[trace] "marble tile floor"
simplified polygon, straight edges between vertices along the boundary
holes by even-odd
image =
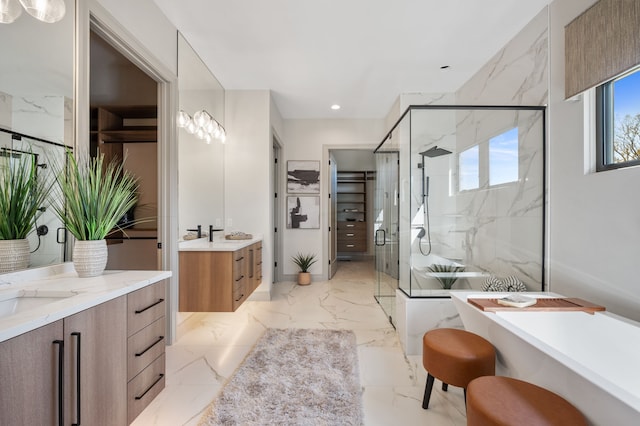
[[[362,261],[342,262],[333,280],[312,283],[310,286],[299,286],[292,282],[275,283],[272,300],[268,302],[245,302],[236,313],[198,314],[199,325],[180,337],[174,345],[167,347],[166,387],[132,425],[138,426],[157,425],[197,425],[202,414],[266,328],[309,328],[352,329],[357,335],[360,376],[363,394],[364,425],[465,425],[466,421],[462,389],[450,387],[448,392],[442,392],[438,380],[434,387],[429,410],[422,410],[421,405],[426,377],[420,356],[405,357],[395,331],[388,321],[386,315],[374,299],[375,279],[372,262]]]

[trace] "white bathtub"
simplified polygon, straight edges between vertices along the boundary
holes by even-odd
[[[532,311],[491,313],[482,311],[467,302],[468,297],[500,297],[500,293],[451,292],[452,299],[466,329],[484,337],[496,347],[497,353],[496,374],[510,376],[531,382],[560,394],[582,411],[592,425],[637,425],[640,419],[640,324],[605,312],[592,315],[582,312],[539,312]],[[548,293],[527,293],[541,297],[559,297]]]

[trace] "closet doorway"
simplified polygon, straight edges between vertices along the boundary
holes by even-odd
[[[107,269],[128,270],[155,270],[162,269],[158,248],[158,142],[158,83],[128,59],[95,31],[90,30],[90,156],[104,155],[106,161],[124,161],[124,168],[138,178],[139,187],[137,204],[127,216],[141,222],[130,228],[108,235],[107,242],[109,251]]]
[[[372,149],[330,149],[329,154],[329,168],[328,172],[330,189],[328,213],[329,221],[329,233],[328,237],[329,279],[334,275],[342,262],[355,261],[371,261],[371,268],[373,269],[374,248],[373,227],[375,216],[373,199],[375,189],[376,169],[375,156]]]

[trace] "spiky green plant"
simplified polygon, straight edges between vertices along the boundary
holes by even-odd
[[[292,257],[293,262],[300,268],[300,272],[308,272],[308,270],[313,264],[317,262],[317,259],[315,259],[315,254],[305,254],[299,253]]]
[[[43,205],[51,187],[51,183],[39,175],[35,156],[29,153],[13,155],[10,151],[4,166],[0,166],[1,170],[0,175],[0,240],[24,239],[35,228],[35,219],[39,210]]]
[[[452,275],[448,277],[436,276],[436,278],[441,284],[444,289],[451,289],[454,284],[458,278],[454,273],[460,272],[464,272],[464,266],[459,266],[440,264],[433,264],[428,267],[429,271],[436,273],[452,273]]]
[[[123,162],[114,159],[105,165],[104,160],[104,154],[79,162],[70,150],[66,152],[66,166],[58,171],[57,178],[59,193],[53,208],[67,229],[77,240],[101,240],[113,231],[118,229],[117,224],[124,214],[136,204],[138,184],[137,179],[128,171],[123,169]]]

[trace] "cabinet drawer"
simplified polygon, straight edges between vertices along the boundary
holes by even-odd
[[[162,317],[132,336],[128,340],[128,353],[127,357],[128,371],[128,380],[132,379],[161,354],[165,352],[165,317]]]
[[[366,238],[366,233],[363,231],[349,231],[339,230],[337,234],[338,241],[339,240],[365,240]]]
[[[337,249],[339,252],[356,251],[366,251],[366,242],[362,241],[357,241],[349,242],[339,241],[337,245]]]
[[[338,222],[338,231],[360,231],[365,232],[366,230],[366,222],[352,221],[346,221],[342,222]]]
[[[165,281],[161,281],[131,293],[127,296],[128,324],[128,337],[136,333],[159,318],[165,316]]]
[[[165,385],[165,355],[163,354],[146,368],[132,380],[128,383],[127,390],[127,396],[128,420],[130,424],[161,391]]]

